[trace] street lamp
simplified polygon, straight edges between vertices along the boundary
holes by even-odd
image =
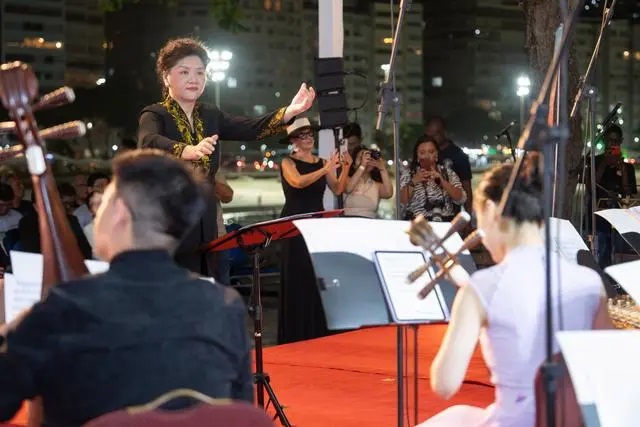
[[[215,103],[217,107],[220,107],[220,82],[224,80],[226,76],[226,72],[229,68],[232,57],[232,52],[225,50],[220,51],[218,50],[210,50],[212,51],[207,51],[210,61],[207,67],[207,73],[209,77],[215,84]]]
[[[516,93],[520,100],[520,133],[522,134],[524,128],[524,124],[525,116],[524,118],[525,104],[525,98],[529,95],[531,83],[529,77],[522,75],[516,79],[517,89]]]

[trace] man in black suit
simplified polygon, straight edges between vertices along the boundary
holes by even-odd
[[[245,305],[236,291],[208,281],[176,265],[172,255],[180,240],[198,222],[205,208],[204,193],[188,164],[156,150],[136,150],[117,157],[113,162],[113,181],[107,186],[95,220],[95,250],[100,259],[110,262],[109,272],[61,284],[53,288],[45,300],[37,304],[22,318],[0,329],[0,342],[5,337],[0,354],[0,421],[11,419],[24,400],[42,395],[46,426],[80,425],[103,414],[129,406],[143,404],[173,389],[188,388],[216,398],[228,398],[253,401],[253,392],[248,339],[245,328]],[[188,402],[178,402],[173,407],[183,407]]]

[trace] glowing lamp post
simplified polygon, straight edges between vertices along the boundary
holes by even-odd
[[[531,83],[529,77],[522,75],[516,79],[517,89],[516,93],[520,100],[520,132],[522,132],[524,128],[525,114],[525,98],[529,95]]]
[[[220,82],[226,78],[226,72],[229,68],[232,57],[232,52],[225,50],[220,51],[218,50],[207,51],[210,61],[207,67],[207,72],[209,79],[215,83],[215,102],[216,106],[220,107]]]

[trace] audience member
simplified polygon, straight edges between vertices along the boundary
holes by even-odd
[[[87,184],[85,193],[80,192],[77,194],[84,194],[83,198],[79,200],[79,206],[73,213],[77,218],[82,228],[92,221],[93,217],[88,205],[87,200],[88,194],[95,191],[104,192],[104,190],[110,181],[109,176],[104,173],[96,172],[89,175],[86,182]]]
[[[224,172],[219,168],[215,176],[215,191],[217,202],[217,224],[218,238],[223,237],[226,233],[226,228],[224,222],[222,208],[222,203],[229,203],[232,201],[234,192],[227,182]],[[218,251],[215,253],[216,257],[216,267],[214,270],[213,275],[214,279],[225,285],[230,285],[230,261],[228,251]]]
[[[19,244],[20,250],[32,253],[41,253],[39,223],[35,192],[31,194],[34,208],[33,212],[21,218],[18,225],[19,233]],[[76,216],[68,213],[70,210],[69,206],[75,205],[75,198],[70,201],[68,191],[62,188],[58,190],[61,193],[66,192],[67,199],[65,208],[67,212],[67,218],[69,221],[70,227],[75,236],[81,252],[86,259],[91,259],[92,255],[91,247],[88,242]]]
[[[0,183],[8,184],[13,189],[14,197],[12,208],[25,215],[33,210],[32,204],[27,200],[24,199],[24,186],[20,179],[13,169],[3,165],[0,168]]]

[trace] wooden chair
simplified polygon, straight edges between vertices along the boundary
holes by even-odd
[[[168,427],[179,426],[202,427],[218,426],[233,427],[274,427],[273,423],[264,411],[246,402],[235,402],[228,399],[214,399],[196,391],[185,389],[177,389],[169,392],[144,405],[126,408],[103,415],[85,424],[84,427]],[[198,402],[186,409],[176,410],[166,410],[161,407],[178,398],[189,398]]]
[[[569,374],[561,354],[555,354],[553,358],[555,362],[559,365],[563,375],[557,381],[557,388],[555,405],[556,417],[555,427],[584,427],[581,411]],[[546,418],[547,414],[546,407],[546,396],[541,368],[539,368],[536,375],[535,380],[536,414],[536,427],[548,427]]]

